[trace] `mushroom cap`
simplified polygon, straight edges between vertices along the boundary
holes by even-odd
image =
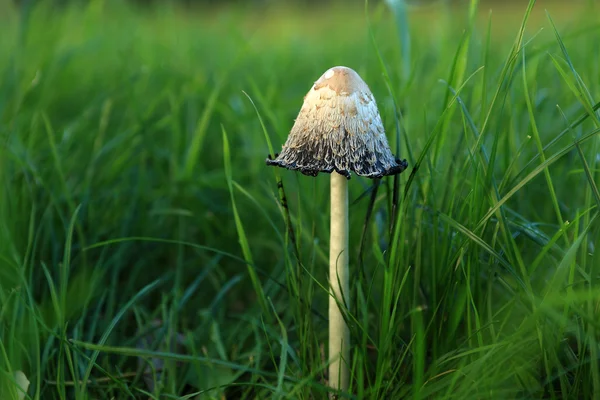
[[[274,159],[266,159],[267,164],[299,171],[306,175],[315,176],[320,172],[330,173],[334,171],[350,179],[351,173],[371,178],[378,178],[403,172],[407,167],[406,159],[401,161],[393,156],[389,147],[379,112],[373,95],[367,85],[355,71],[346,67],[338,66],[329,69],[317,80],[304,98],[303,105],[280,154]]]

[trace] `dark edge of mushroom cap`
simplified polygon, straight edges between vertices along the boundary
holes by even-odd
[[[404,172],[408,167],[408,163],[406,159],[401,160],[396,158],[395,161],[396,164],[389,168],[379,172],[369,174],[359,173],[352,169],[339,169],[335,166],[330,168],[314,169],[309,168],[290,163],[286,163],[276,158],[280,155],[276,154],[274,160],[269,154],[266,160],[266,165],[279,167],[291,170],[296,170],[305,175],[316,177],[319,172],[328,173],[336,172],[344,176],[348,179],[351,179],[351,172],[355,172],[359,176],[367,177],[372,179],[381,178],[385,176],[391,176]]]
[[[333,67],[324,73],[305,96],[303,105],[280,154],[273,159],[269,156],[265,164],[299,171],[305,175],[317,176],[319,172],[329,173],[336,172],[350,179],[352,172],[360,176],[375,178],[402,173],[408,166],[407,160],[397,160],[391,153],[374,97],[366,84],[355,71],[346,67]]]

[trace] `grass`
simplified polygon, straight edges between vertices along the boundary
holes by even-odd
[[[311,83],[331,65],[348,65],[362,75],[376,95],[392,148],[409,161],[409,171],[379,184],[354,176],[350,182],[352,300],[347,311],[353,338],[351,398],[469,399],[474,398],[598,398],[600,391],[598,311],[600,171],[600,46],[596,4],[589,2],[570,9],[545,3],[504,7],[497,13],[474,1],[451,8],[444,5],[390,14],[383,4],[363,8],[294,10],[284,8],[196,10],[186,12],[165,6],[139,11],[106,1],[53,10],[43,3],[23,13],[0,3],[0,220],[0,399],[18,396],[14,383],[19,370],[30,380],[27,399],[326,398],[328,175],[314,178],[266,167],[263,160],[282,145]],[[396,27],[394,18],[407,18],[411,27]]]

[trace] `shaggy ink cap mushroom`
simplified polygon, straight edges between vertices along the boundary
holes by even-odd
[[[303,105],[280,154],[274,159],[266,159],[266,164],[299,171],[306,175],[315,176],[320,172],[330,173],[334,171],[350,179],[351,173],[371,178],[380,178],[384,176],[397,174],[407,169],[407,162],[394,157],[390,150],[376,102],[368,86],[354,70],[339,65],[326,71],[316,82],[304,98]]]

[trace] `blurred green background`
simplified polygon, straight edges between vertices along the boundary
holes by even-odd
[[[30,382],[26,396],[37,399],[138,398],[327,398],[326,354],[327,329],[328,175],[313,178],[265,167],[269,139],[278,152],[312,83],[332,65],[346,65],[356,70],[369,84],[377,100],[392,149],[409,162],[410,168],[396,180],[386,177],[373,197],[373,182],[355,176],[350,180],[353,293],[350,307],[353,347],[351,398],[593,398],[600,393],[598,334],[598,242],[599,170],[600,25],[597,1],[452,1],[407,2],[225,1],[0,1],[0,399],[16,397],[15,371],[22,371]],[[277,179],[282,179],[290,212],[280,205]]]

